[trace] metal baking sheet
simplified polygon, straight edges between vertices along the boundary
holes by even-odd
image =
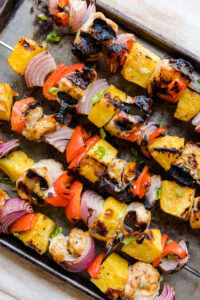
[[[44,22],[38,19],[37,14],[42,12],[48,15],[47,8],[47,1],[35,0],[18,1],[6,0],[4,4],[3,12],[0,17],[0,24],[4,25],[0,35],[0,39],[12,46],[14,46],[20,36],[26,36],[34,39],[38,42],[42,42],[46,39],[46,35],[54,29],[63,36],[60,43],[56,45],[48,45],[48,49],[56,59],[57,63],[64,61],[68,66],[79,61],[71,54],[71,46],[74,36],[67,29],[63,30],[53,25],[52,18],[48,16],[48,20]],[[87,273],[75,274],[67,272],[46,255],[41,256],[25,246],[19,241],[12,236],[0,235],[0,244],[20,255],[27,260],[59,278],[94,299],[108,299],[94,285],[89,282]],[[171,56],[185,56],[198,67],[200,64],[199,58],[182,49],[150,31],[131,19],[125,20],[126,18],[117,11],[107,6],[103,6],[101,1],[97,1],[98,11],[102,10],[110,17],[127,27],[127,29],[121,27],[120,31],[132,31],[143,44],[162,57]],[[200,247],[199,230],[195,231],[191,230],[188,223],[183,222],[176,218],[163,213],[158,205],[153,209],[152,214],[156,219],[152,223],[151,227],[158,227],[173,238],[177,240],[184,239],[189,242],[191,258],[190,265],[200,270]],[[46,101],[42,96],[41,89],[27,89],[23,78],[13,72],[8,66],[6,60],[9,55],[9,50],[0,47],[0,63],[1,67],[0,78],[0,82],[7,82],[20,92],[20,98],[32,95],[42,102],[45,108],[45,112],[50,113],[54,112],[60,107],[55,103]],[[185,137],[186,141],[191,140],[199,141],[199,136],[194,131],[190,123],[186,124],[173,118],[173,114],[175,107],[158,100],[154,105],[151,119],[158,121],[162,119],[170,127],[168,133]],[[43,143],[36,143],[27,141],[22,137],[12,133],[10,129],[10,124],[6,122],[0,121],[0,138],[9,139],[15,137],[20,138],[22,149],[26,151],[29,155],[37,161],[41,158],[56,158],[64,161],[64,157],[51,147]],[[199,300],[200,286],[200,280],[183,270],[178,273],[173,275],[165,275],[164,279],[176,289],[176,300],[188,299]],[[127,92],[132,96],[147,93],[143,89],[124,80],[120,74],[110,75],[106,70],[104,63],[101,61],[95,63],[99,78],[107,78],[108,82],[116,84],[117,87]],[[64,232],[68,232],[72,226],[66,219],[62,208],[46,207],[38,210],[43,212],[53,219],[60,226],[64,227]],[[130,147],[138,148],[136,146],[124,141],[124,142],[108,136],[108,140],[119,149],[120,156],[129,159],[131,158]],[[170,178],[168,173],[164,172],[155,162],[150,161],[151,172],[160,174],[165,178]],[[90,124],[84,117],[72,120],[74,125],[80,122],[95,132],[96,128]],[[0,187],[8,191],[10,195],[14,195],[9,186],[0,184]],[[97,242],[97,252],[102,249],[103,243]],[[8,14],[5,15],[5,4],[6,6],[6,12],[11,14],[8,20]],[[141,155],[140,159],[145,159]],[[199,73],[195,73],[197,77]]]

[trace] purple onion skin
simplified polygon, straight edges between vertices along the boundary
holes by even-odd
[[[91,247],[87,255],[80,261],[76,263],[74,260],[74,262],[68,261],[64,261],[61,263],[60,264],[68,271],[74,273],[78,273],[83,271],[89,268],[89,267],[92,263],[94,261],[95,255],[95,243],[93,238],[91,238]]]

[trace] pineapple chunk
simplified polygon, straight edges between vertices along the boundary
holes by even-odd
[[[81,160],[79,171],[79,174],[87,179],[93,183],[94,183],[100,180],[100,179],[103,175],[105,172],[105,166],[101,164],[97,161],[92,158],[88,157],[86,157]]]
[[[134,43],[124,65],[121,73],[125,79],[138,85],[146,89],[151,75],[155,69],[157,64],[160,60],[160,58],[149,50],[141,45],[141,44],[137,42],[135,43]]]
[[[110,296],[109,292],[112,292],[113,297],[115,294],[115,299],[118,299],[118,296],[123,296],[123,294],[126,284],[128,280],[129,273],[128,272],[128,262],[117,254],[116,253],[112,253],[104,262],[101,266],[100,271],[98,275],[98,279],[91,279],[91,282],[97,286],[103,293],[109,296]]]
[[[46,51],[46,49],[40,46],[34,41],[25,37],[21,37],[18,41],[13,50],[9,58],[8,59],[8,63],[11,69],[15,72],[23,76],[28,65],[31,59],[38,54],[42,52]]]
[[[161,237],[161,233],[159,229],[148,229],[143,233],[135,237],[133,237],[133,241],[129,244],[122,247],[122,251],[126,253],[130,256],[134,258],[143,262],[150,263],[151,263],[157,258],[161,256],[162,252]]]
[[[55,223],[50,219],[44,215],[39,213],[37,213],[38,218],[35,224],[33,229],[25,232],[19,233],[19,239],[27,246],[37,251],[41,255],[47,251],[49,243],[49,238],[55,227]]]
[[[194,199],[194,203],[193,207],[191,211],[190,218],[190,225],[192,229],[200,229],[200,197],[198,197]]]
[[[101,139],[87,152],[88,157],[90,157],[103,164],[107,166],[116,158],[118,151],[109,143],[103,139]]]
[[[13,102],[13,92],[10,85],[5,83],[1,83],[0,86],[0,119],[3,120],[9,121],[11,118],[11,109]]]
[[[116,112],[120,111],[119,110],[116,106],[114,102],[125,101],[126,97],[126,94],[118,89],[113,85],[110,85],[108,89],[107,89],[102,97],[98,103],[94,105],[94,106],[88,116],[88,119],[99,128],[103,127],[105,125],[109,122]]]
[[[170,169],[171,163],[175,161],[184,147],[184,138],[180,138],[176,136],[170,136],[166,135],[166,136],[155,139],[152,143],[148,145],[148,149],[152,157],[167,171]]]
[[[127,204],[121,203],[114,198],[112,197],[108,197],[105,201],[103,206],[103,210],[101,214],[95,221],[92,225],[89,230],[90,235],[96,238],[104,241],[108,241],[115,233],[116,235],[116,231],[120,225],[123,217],[126,211]]]
[[[30,158],[28,157],[26,153],[20,150],[13,152],[7,156],[1,159],[0,160],[0,169],[8,175],[11,179],[15,181],[24,173],[26,169],[33,166],[35,162]]]
[[[184,93],[179,100],[176,111],[175,110],[174,117],[176,118],[183,121],[187,122],[197,114],[200,110],[200,91],[192,87],[188,86]]]
[[[166,181],[162,181],[161,189],[160,206],[163,211],[174,216],[179,217],[179,218],[187,221],[189,217],[191,209],[193,204],[195,192],[195,189],[194,189],[187,187],[182,186],[178,184],[174,181],[170,181],[164,180]]]

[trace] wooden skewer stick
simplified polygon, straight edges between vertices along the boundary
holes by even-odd
[[[184,267],[185,271],[186,270],[197,277],[200,278],[200,272],[193,268],[187,265],[185,266]],[[13,48],[7,44],[0,40],[0,45],[1,45],[6,48],[10,50],[11,51],[13,51]],[[106,257],[107,257],[111,251],[109,251],[109,253],[107,253]]]
[[[11,51],[13,51],[13,48],[7,44],[0,40],[0,45],[1,45],[6,48],[10,50]]]

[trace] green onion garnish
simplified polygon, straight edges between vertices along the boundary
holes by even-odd
[[[106,133],[103,127],[101,128],[100,129],[100,135],[102,138],[103,139],[107,138],[106,137]]]
[[[54,238],[55,237],[59,234],[63,232],[63,231],[62,227],[58,227],[56,226],[51,235],[50,238]]]
[[[47,20],[47,17],[42,13],[40,14],[38,14],[38,18],[43,21]]]
[[[50,43],[58,43],[61,39],[62,38],[58,36],[57,32],[54,31],[54,32],[48,34],[46,40]]]
[[[106,90],[106,88],[103,89],[95,94],[93,98],[92,99],[92,105],[94,105],[99,102],[101,98]]]
[[[156,193],[155,200],[159,200],[161,196],[161,188],[158,188],[156,191]]]
[[[101,146],[98,146],[98,148],[94,153],[100,157],[101,160],[104,156],[105,156],[106,152],[105,148]]]
[[[49,89],[49,93],[53,95],[57,95],[58,91],[59,93],[59,88],[53,87]]]
[[[182,191],[182,190],[177,188],[176,191],[175,191],[178,196],[183,197],[184,195],[184,191]]]

